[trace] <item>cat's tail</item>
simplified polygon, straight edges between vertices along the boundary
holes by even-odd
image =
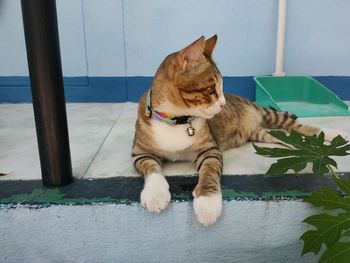
[[[322,132],[320,128],[302,124],[297,121],[297,115],[287,112],[281,112],[274,109],[270,108],[259,107],[259,111],[261,115],[261,127],[267,129],[282,129],[288,131],[294,130],[302,134],[307,136],[316,135]]]

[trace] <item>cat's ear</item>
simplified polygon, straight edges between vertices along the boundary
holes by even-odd
[[[205,46],[205,40],[204,36],[201,36],[201,37],[185,48],[178,52],[177,57],[177,61],[180,66],[183,70],[190,68],[196,63],[197,63],[200,58],[203,54]]]
[[[213,51],[216,45],[217,41],[217,36],[216,34],[210,38],[207,41],[206,39],[205,45],[204,54],[207,58],[211,58],[212,54]]]

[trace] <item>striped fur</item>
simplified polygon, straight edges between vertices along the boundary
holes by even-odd
[[[304,135],[312,135],[317,134],[321,131],[319,128],[301,124],[302,123],[297,122],[297,117],[293,114],[286,112],[279,112],[275,110],[261,107],[250,101],[240,97],[229,94],[225,94],[227,104],[220,113],[208,121],[211,132],[215,139],[221,150],[225,150],[242,145],[248,141],[265,142],[272,142],[279,143],[279,141],[267,133],[267,130],[274,129],[282,129],[288,131],[294,130]]]
[[[267,133],[267,129],[282,129],[289,131],[293,129],[305,135],[318,134],[321,129],[300,124],[296,120],[296,116],[287,112],[278,112],[272,109],[263,108],[243,98],[223,93],[222,86],[222,78],[219,71],[211,57],[217,38],[215,36],[205,41],[202,37],[184,49],[169,55],[160,66],[155,76],[152,86],[152,92],[151,103],[158,111],[170,113],[176,116],[194,116],[192,124],[196,131],[195,135],[191,137],[187,135],[186,130],[188,124],[171,126],[149,118],[145,115],[146,93],[140,100],[136,125],[135,138],[132,153],[134,168],[145,178],[145,185],[141,195],[141,204],[152,212],[158,212],[165,209],[170,199],[169,185],[162,173],[162,165],[164,161],[192,161],[198,170],[199,178],[198,183],[193,192],[194,200],[194,210],[200,223],[207,225],[214,223],[221,213],[222,202],[220,180],[223,168],[222,151],[228,149],[242,145],[248,141],[271,142],[279,142]]]

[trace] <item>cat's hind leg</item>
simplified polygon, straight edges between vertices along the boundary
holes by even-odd
[[[171,199],[171,196],[169,190],[169,186],[162,172],[161,165],[161,159],[151,154],[145,153],[139,153],[137,154],[133,153],[133,160],[135,169],[144,177],[145,184],[140,197],[142,206],[148,209],[148,211],[157,213],[165,209],[168,205]]]
[[[258,142],[275,143],[282,143],[281,141],[274,137],[269,134],[265,128],[258,127],[251,135],[250,134],[249,141]]]

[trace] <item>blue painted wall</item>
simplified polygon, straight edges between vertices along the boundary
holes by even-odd
[[[114,94],[125,94],[119,101],[127,99],[136,100],[150,82],[151,78],[129,78],[137,76],[152,76],[160,63],[166,55],[187,45],[202,34],[208,37],[217,33],[219,40],[215,53],[215,59],[224,76],[231,77],[242,77],[271,74],[274,70],[276,40],[278,0],[264,0],[177,0],[57,0],[57,5],[63,72],[66,77],[80,77],[73,83],[67,84],[67,89],[79,85],[79,90],[67,91],[68,100],[73,101],[93,101],[103,93],[107,98],[112,89],[121,89]],[[350,76],[350,21],[346,10],[350,10],[350,1],[344,0],[288,0],[285,68],[287,74],[296,75],[335,76]],[[28,85],[21,83],[6,83],[10,79],[2,77],[28,76],[21,15],[19,0],[0,0],[0,102],[8,101],[17,102],[24,101],[20,94],[29,94]],[[237,79],[239,88],[246,97],[252,98],[254,91],[254,83],[249,78],[242,87],[242,79],[231,78],[228,84],[235,85]],[[95,77],[106,77],[121,78],[106,89],[102,85],[112,79],[103,80]],[[341,94],[350,95],[350,81],[341,87]],[[93,91],[90,82],[96,83]],[[232,86],[224,86],[230,90]],[[68,95],[76,94],[74,98]],[[336,86],[333,90],[340,89]]]

